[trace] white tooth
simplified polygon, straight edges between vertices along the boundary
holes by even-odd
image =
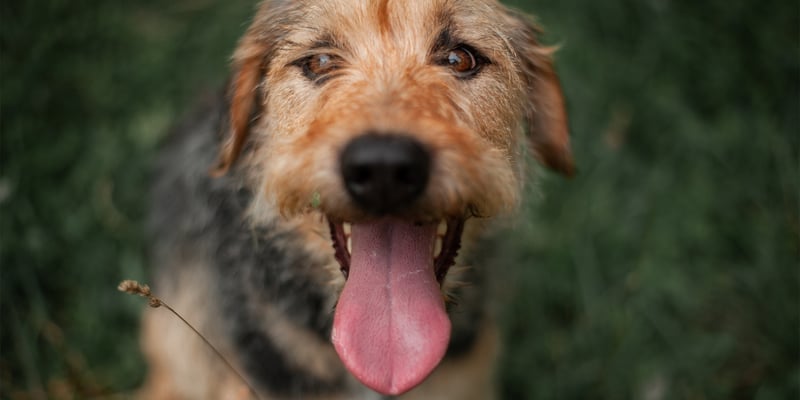
[[[438,256],[441,253],[442,249],[442,239],[441,237],[437,237],[434,248],[434,256]]]
[[[344,224],[343,222],[343,228],[344,234],[349,236],[351,233],[352,228],[352,224],[350,223],[345,222]]]
[[[347,239],[347,243],[346,244],[348,252],[352,253],[352,238],[348,237]]]
[[[440,235],[445,235],[445,234],[447,230],[447,224],[445,221],[441,221],[438,226],[437,229],[437,234]]]

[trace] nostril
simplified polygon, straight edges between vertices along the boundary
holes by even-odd
[[[393,177],[393,181],[399,185],[410,187],[417,187],[424,184],[427,179],[427,168],[418,168],[412,164],[407,164],[409,165],[398,166],[395,170]]]
[[[361,207],[373,213],[388,213],[407,205],[423,193],[428,181],[431,160],[427,150],[414,138],[399,135],[370,133],[363,135],[351,141],[340,154],[340,167],[345,186],[352,199]]]
[[[371,169],[367,166],[363,165],[355,165],[350,168],[346,175],[348,175],[351,182],[355,184],[365,184],[369,182],[372,178],[372,173]]]
[[[414,180],[413,172],[411,168],[404,168],[400,167],[402,168],[398,168],[395,174],[395,181],[400,184],[407,185],[413,184]]]

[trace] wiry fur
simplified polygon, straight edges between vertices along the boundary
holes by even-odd
[[[333,257],[326,218],[352,222],[370,217],[349,199],[339,174],[338,156],[350,139],[368,131],[402,132],[415,136],[434,156],[435,162],[427,188],[414,207],[399,215],[417,221],[434,221],[454,217],[467,218],[464,247],[477,238],[488,218],[514,211],[523,185],[522,149],[529,142],[536,157],[548,166],[570,175],[573,170],[560,87],[550,61],[551,50],[538,45],[536,27],[492,0],[375,1],[361,0],[304,1],[264,1],[235,53],[228,103],[212,102],[176,132],[162,155],[154,198],[155,260],[158,265],[156,290],[221,348],[264,398],[376,398],[346,373],[329,342],[332,312],[344,280]],[[491,367],[496,349],[494,330],[483,306],[485,268],[462,268],[449,273],[443,288],[458,302],[450,305],[453,333],[447,358],[429,379],[402,398],[483,399],[492,396]],[[144,348],[152,366],[143,398],[246,398],[249,392],[185,327],[154,311],[145,317]],[[474,79],[460,80],[432,60],[438,53],[462,41],[472,44],[491,61]],[[309,82],[294,63],[319,46],[341,58],[345,66],[321,85]],[[457,262],[464,266],[469,252]]]

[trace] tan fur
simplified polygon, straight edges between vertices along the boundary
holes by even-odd
[[[234,398],[231,394],[240,392],[242,384],[216,357],[208,346],[191,329],[165,310],[159,309],[148,309],[143,318],[143,350],[150,363],[147,380],[139,395],[141,399],[211,399]],[[225,341],[219,340],[220,334],[212,322],[208,320],[209,308],[214,306],[212,299],[207,296],[213,284],[203,272],[207,270],[201,261],[192,261],[186,260],[182,274],[175,276],[175,280],[166,285],[162,285],[161,290],[169,294],[169,304],[214,343],[224,345]],[[231,354],[224,348],[218,348],[226,354]]]
[[[264,1],[234,55],[230,97],[230,126],[213,174],[219,176],[233,170],[244,174],[255,196],[247,213],[254,226],[280,219],[283,229],[301,231],[301,241],[284,244],[316,255],[328,266],[318,279],[338,291],[345,282],[333,258],[326,220],[359,221],[369,216],[351,202],[339,176],[338,156],[348,141],[368,131],[401,132],[414,137],[430,150],[435,161],[427,190],[407,217],[419,221],[507,215],[518,206],[525,177],[523,162],[527,145],[542,163],[565,174],[574,173],[561,88],[551,62],[552,49],[541,46],[537,40],[538,28],[493,0],[374,1],[370,0]],[[145,319],[145,348],[152,366],[143,398],[166,399],[183,397],[192,399],[246,398],[248,392],[209,352],[188,329],[173,327],[174,319],[150,312]],[[403,399],[488,399],[493,395],[492,373],[498,347],[496,328],[486,326],[470,354],[446,361],[420,386],[407,394]],[[321,379],[334,379],[344,372],[331,346],[303,333],[276,310],[262,310],[265,332],[283,348],[293,349],[290,360]],[[491,61],[475,80],[461,80],[435,61],[432,52],[440,32],[446,28],[461,41],[473,44]],[[202,292],[214,283],[205,281],[201,266],[182,269],[191,272],[175,280],[171,293],[177,295],[174,306],[215,337],[214,324],[204,317]],[[294,63],[318,52],[339,57],[344,65],[324,85],[311,84]],[[468,219],[465,246],[487,224]]]

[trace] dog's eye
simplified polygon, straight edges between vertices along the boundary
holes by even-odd
[[[339,58],[333,55],[323,53],[321,54],[316,54],[305,58],[299,61],[298,63],[306,77],[311,80],[316,80],[322,76],[327,74],[339,68],[340,64]]]
[[[442,64],[450,68],[456,76],[462,79],[470,78],[479,72],[481,68],[485,63],[484,59],[476,54],[476,51],[466,46],[459,46],[449,51],[441,63]]]

